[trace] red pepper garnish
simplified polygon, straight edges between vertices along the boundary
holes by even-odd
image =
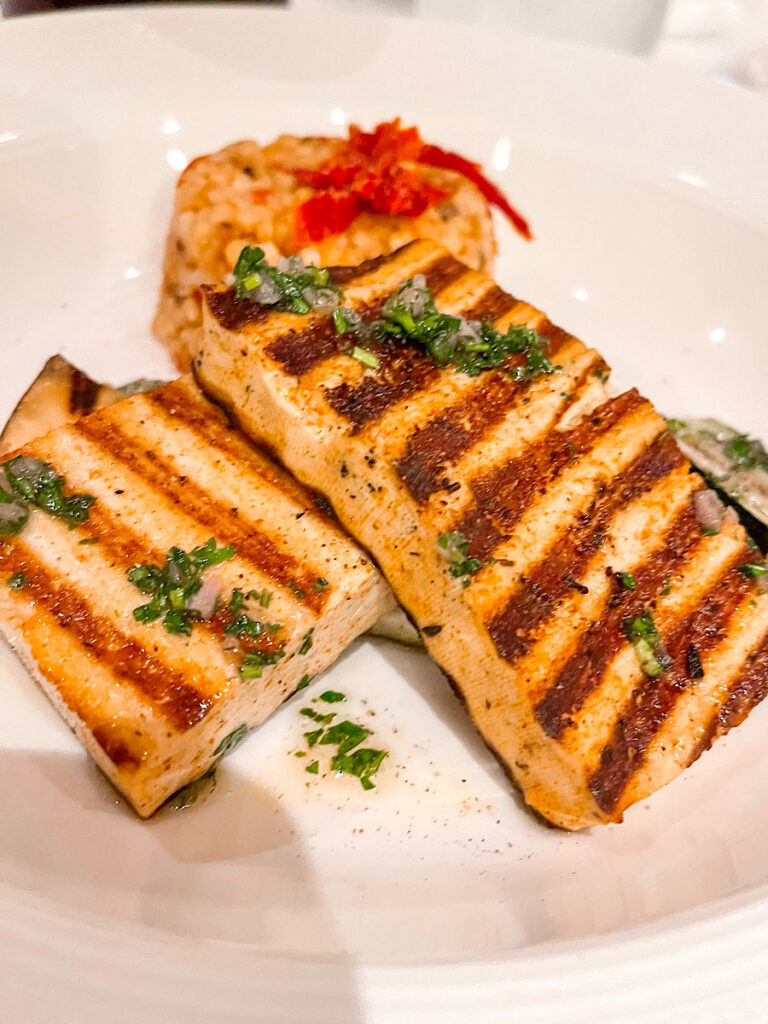
[[[453,170],[461,174],[473,183],[489,203],[497,207],[509,220],[514,228],[529,242],[534,237],[526,220],[513,208],[499,188],[486,178],[478,165],[455,153],[428,144],[423,147],[419,157],[419,162],[435,167]]]
[[[478,166],[458,155],[424,143],[415,127],[404,129],[398,119],[380,124],[369,134],[354,125],[350,126],[349,139],[339,157],[314,170],[300,169],[294,172],[299,183],[318,190],[318,194],[299,206],[296,216],[296,234],[299,242],[317,241],[345,230],[363,209],[386,215],[417,217],[430,207],[449,197],[449,193],[430,182],[417,168],[403,164],[422,164],[456,171],[472,182],[489,202],[501,210],[524,238],[532,239],[528,224],[512,207],[498,188],[485,178]]]
[[[328,236],[345,231],[361,211],[361,206],[356,196],[341,193],[321,192],[307,200],[298,207],[296,215],[296,235],[300,242],[312,241],[317,242]]]

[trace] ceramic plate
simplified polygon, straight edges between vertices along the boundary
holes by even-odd
[[[675,783],[628,813],[624,824],[575,835],[547,828],[528,814],[427,657],[383,640],[355,643],[318,685],[344,690],[391,755],[376,790],[366,795],[355,779],[311,779],[293,754],[302,739],[297,702],[287,704],[227,761],[212,799],[141,824],[104,781],[12,655],[2,651],[3,714],[0,718],[0,1015],[5,1020],[76,1022],[312,1021],[321,1024],[586,1020],[759,1020],[765,1013],[768,924],[768,708],[762,708]],[[100,379],[170,376],[172,366],[149,332],[175,178],[188,159],[238,138],[338,131],[353,119],[368,126],[399,113],[426,137],[482,161],[535,226],[536,242],[527,246],[500,222],[498,279],[604,352],[621,384],[636,384],[668,414],[715,414],[765,438],[768,299],[768,107],[759,99],[626,59],[488,30],[391,20],[289,14],[234,6],[149,8],[24,19],[0,25],[0,415],[5,415],[48,356],[59,351]]]

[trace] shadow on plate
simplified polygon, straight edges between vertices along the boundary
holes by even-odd
[[[157,931],[206,942],[243,944],[252,950],[276,956],[322,958],[324,1007],[316,1020],[353,1024],[362,1019],[351,960],[341,946],[332,909],[325,904],[306,849],[291,820],[279,803],[252,784],[222,771],[214,795],[180,811],[167,807],[146,823],[139,820],[86,757],[30,751],[0,754],[0,777],[7,780],[0,789],[0,819],[3,825],[0,847],[0,878],[7,884],[51,905],[51,915],[99,923],[111,931],[122,922],[131,930],[148,928]]]

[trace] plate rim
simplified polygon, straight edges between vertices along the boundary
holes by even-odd
[[[521,979],[527,972],[549,968],[553,971],[586,970],[574,962],[580,958],[601,961],[600,969],[619,969],[637,959],[662,957],[675,937],[685,941],[688,955],[711,956],[717,938],[710,933],[718,924],[736,941],[768,932],[768,884],[731,897],[722,897],[695,908],[662,917],[653,922],[591,938],[547,942],[513,951],[498,960],[468,960],[409,965],[368,964],[359,969],[378,1019],[388,1019],[382,996],[396,987],[414,990],[445,986],[458,990],[476,984],[495,990],[502,980]],[[727,85],[699,79],[685,70],[569,43],[524,36],[504,28],[502,35],[508,42],[528,47],[550,59],[559,58],[573,66],[589,59],[599,75],[623,68],[632,87],[643,92],[645,83],[653,82],[649,89],[679,87],[683,92],[683,105],[697,103],[692,97],[700,95],[710,100],[719,131],[747,135],[744,119],[765,119],[768,110],[763,99]],[[168,19],[194,16],[203,20],[236,17],[255,21],[314,20],[307,12],[250,9],[181,3],[125,8],[115,6],[93,10],[73,10],[7,19],[0,30],[0,50],[26,45],[24,39],[41,33],[55,37],[61,26],[90,23],[96,28],[121,22],[167,25]],[[399,32],[430,31],[443,38],[466,36],[466,26],[450,25],[442,21],[327,12],[315,19],[324,22],[388,25]],[[750,193],[740,197],[735,213],[746,216],[760,229],[768,229],[768,189],[760,203]],[[756,134],[740,143],[756,158],[757,174],[768,173],[768,131],[761,141]],[[706,198],[722,198],[722,191],[709,180],[705,192]],[[473,39],[491,30],[483,25],[468,33]],[[732,187],[724,189],[729,206],[735,202]],[[457,974],[472,974],[473,978],[457,978]],[[756,956],[764,965],[765,955]]]

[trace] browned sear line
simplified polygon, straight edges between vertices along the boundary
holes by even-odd
[[[607,666],[626,641],[621,625],[624,620],[642,613],[657,597],[667,579],[673,579],[694,547],[701,541],[701,527],[690,501],[668,530],[663,545],[633,572],[636,585],[633,590],[624,589],[616,580],[614,593],[600,619],[592,624],[582,636],[577,649],[560,671],[549,689],[536,708],[537,719],[549,737],[559,739],[572,722],[572,717],[583,705],[588,696],[600,686]]]
[[[279,549],[271,538],[252,523],[241,520],[238,509],[223,505],[187,477],[180,477],[173,466],[154,452],[146,449],[131,438],[114,423],[99,417],[88,417],[73,424],[73,428],[98,445],[117,461],[122,463],[200,524],[208,529],[221,543],[235,546],[239,556],[249,561],[278,584],[302,599],[307,606],[318,614],[328,597],[325,591],[318,593],[312,588],[317,575],[300,564],[288,553]]]
[[[630,465],[609,483],[600,482],[590,507],[581,512],[574,523],[552,552],[528,572],[520,589],[509,600],[504,608],[488,623],[488,630],[501,656],[511,662],[525,654],[538,630],[574,586],[577,579],[604,542],[611,522],[619,510],[653,488],[659,481],[684,464],[685,460],[670,434],[666,432],[642,451]]]
[[[81,646],[103,666],[153,702],[159,711],[181,732],[202,720],[212,705],[212,701],[188,683],[182,674],[152,657],[142,646],[116,628],[110,621],[95,613],[82,596],[68,586],[62,577],[53,578],[41,564],[17,546],[0,541],[0,570],[10,573],[23,572],[28,580],[24,589],[25,596],[44,609],[56,619],[60,628],[71,633]]]
[[[311,321],[305,329],[287,332],[271,342],[266,351],[268,356],[281,365],[285,373],[294,376],[301,376],[318,364],[338,353],[350,348],[352,344],[349,334],[338,334],[331,316]],[[466,273],[466,267],[452,256],[443,256],[434,261],[429,267],[424,269],[427,285],[435,294]],[[366,320],[377,319],[384,305],[394,292],[391,292],[366,305],[357,307],[357,312]],[[393,254],[391,259],[395,259],[398,254]]]
[[[673,710],[680,696],[691,684],[686,657],[687,648],[693,644],[702,659],[723,641],[731,618],[740,602],[754,584],[737,568],[749,560],[751,553],[745,548],[731,565],[726,574],[703,599],[702,603],[662,639],[672,666],[652,682],[644,678],[632,694],[616,723],[613,736],[602,752],[599,766],[589,779],[589,788],[598,806],[607,813],[614,808],[627,784],[644,760],[647,748],[662,724]]]
[[[508,537],[536,494],[544,494],[566,466],[591,450],[601,437],[608,433],[621,419],[648,402],[633,389],[605,403],[570,431],[565,432],[553,429],[542,439],[534,443],[518,457],[469,481],[475,503],[452,528],[462,533],[468,542],[469,556],[485,561],[503,539]]]

